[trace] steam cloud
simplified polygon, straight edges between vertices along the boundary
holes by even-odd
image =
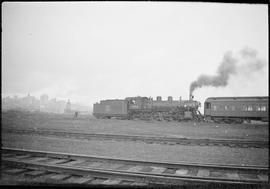
[[[192,95],[195,89],[200,88],[204,86],[223,87],[227,86],[228,85],[228,81],[231,75],[237,74],[238,69],[242,69],[246,70],[246,73],[258,71],[262,69],[264,67],[265,63],[261,60],[256,57],[258,53],[254,50],[250,48],[244,48],[244,49],[240,51],[240,57],[243,59],[244,63],[243,65],[239,66],[236,64],[241,60],[238,58],[233,57],[233,56],[232,52],[226,52],[224,56],[222,61],[217,70],[217,74],[213,76],[209,75],[200,75],[197,80],[192,82],[190,86],[190,95]]]

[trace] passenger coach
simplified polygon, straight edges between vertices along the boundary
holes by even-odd
[[[204,106],[204,114],[206,119],[208,120],[212,120],[216,122],[235,123],[241,123],[244,121],[250,122],[250,120],[255,120],[268,121],[269,118],[268,113],[268,98],[270,97],[211,97],[206,99]]]

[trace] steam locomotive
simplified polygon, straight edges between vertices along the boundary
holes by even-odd
[[[165,120],[170,121],[175,120],[179,121],[192,119],[201,120],[202,116],[198,109],[201,105],[199,101],[194,101],[192,97],[190,97],[190,100],[182,100],[180,96],[180,100],[174,100],[170,95],[167,100],[163,101],[160,95],[154,101],[152,97],[148,97],[150,98],[137,96],[138,97],[128,97],[124,99],[103,100],[99,103],[95,103],[93,109],[93,115],[97,118],[112,118],[112,117],[120,119],[129,119],[152,120],[160,120],[158,121]]]
[[[268,108],[268,101],[269,97],[210,97],[205,100],[204,107],[204,115],[202,115],[198,109],[201,105],[200,102],[193,100],[193,96],[191,94],[189,100],[182,100],[180,96],[180,100],[174,100],[170,95],[166,101],[163,101],[160,95],[154,100],[151,98],[136,96],[138,97],[129,97],[122,99],[103,100],[99,103],[95,103],[93,109],[93,115],[97,118],[106,118],[129,119],[152,120],[165,120],[170,121],[174,120],[177,121],[188,120],[209,121],[219,123],[242,123],[245,121],[249,122],[252,120],[269,121]]]

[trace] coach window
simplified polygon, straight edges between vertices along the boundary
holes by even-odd
[[[253,110],[252,106],[249,105],[248,107],[248,111],[252,111]]]
[[[233,104],[231,107],[232,112],[233,111],[235,111],[235,106]]]
[[[243,111],[247,111],[247,106],[243,105]]]
[[[213,105],[213,111],[216,111],[217,110],[217,106],[215,105]]]
[[[207,102],[206,105],[206,109],[210,109],[211,107],[211,103]]]
[[[261,111],[260,105],[259,107],[258,104],[255,108],[256,111]]]
[[[261,111],[266,111],[266,106],[261,106]]]
[[[228,106],[226,104],[224,107],[225,111],[229,110],[228,109]]]

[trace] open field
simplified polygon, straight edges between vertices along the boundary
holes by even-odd
[[[268,149],[248,148],[233,148],[227,147],[205,146],[196,146],[174,145],[150,144],[140,143],[128,141],[123,142],[119,141],[95,140],[90,140],[62,138],[45,136],[17,135],[19,134],[7,133],[2,138],[3,147],[49,151],[58,152],[80,154],[96,156],[103,156],[115,158],[133,159],[145,161],[170,162],[174,163],[185,162],[212,163],[221,164],[253,165],[257,165],[268,166]]]
[[[160,122],[156,121],[114,120],[102,120],[96,119],[90,115],[79,115],[79,119],[73,119],[73,115],[63,115],[39,113],[13,112],[2,112],[2,125],[3,129],[30,129],[34,128],[38,129],[73,132],[94,133],[137,135],[146,135],[188,138],[209,138],[232,139],[261,140],[268,140],[269,136],[268,137],[269,124],[221,124],[202,122],[165,122],[167,121]]]

